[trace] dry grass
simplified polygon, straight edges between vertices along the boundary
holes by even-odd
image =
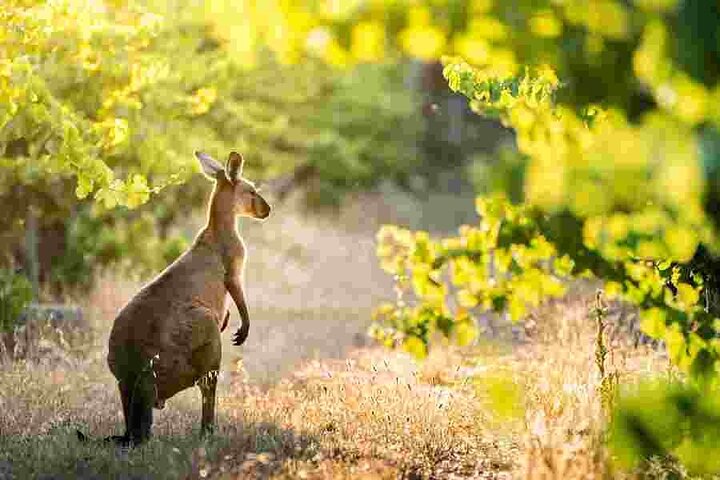
[[[611,473],[602,440],[603,413],[600,406],[593,348],[593,327],[587,316],[584,296],[547,306],[535,315],[547,331],[535,333],[536,339],[517,345],[490,343],[463,352],[447,347],[437,347],[422,365],[405,354],[372,347],[353,348],[335,359],[320,355],[285,367],[286,374],[276,381],[248,373],[240,354],[228,354],[219,389],[219,432],[209,440],[198,439],[199,393],[193,390],[181,393],[156,414],[155,439],[142,449],[123,455],[95,441],[82,445],[73,438],[75,426],[95,438],[117,433],[122,421],[113,379],[104,367],[102,341],[91,343],[82,357],[66,353],[62,362],[19,362],[0,371],[0,478],[11,469],[16,478],[46,474],[63,477],[177,478],[181,477],[262,478],[607,478]],[[611,338],[613,360],[609,368],[620,373],[623,382],[665,371],[666,360],[654,351],[637,350]],[[518,386],[520,404],[517,417],[501,417],[493,407],[514,401],[512,397],[496,399],[485,380],[500,379]],[[304,311],[303,331],[327,332],[327,321],[313,322],[312,311]],[[289,321],[280,310],[264,312],[268,324]],[[270,338],[258,338],[257,343],[270,342]],[[287,338],[295,338],[297,332],[290,331]],[[243,352],[248,361],[253,353]],[[351,346],[353,337],[343,340]],[[554,339],[548,332],[559,332]]]
[[[154,438],[146,447],[122,453],[95,439],[120,432],[122,417],[114,380],[105,366],[105,345],[111,321],[119,307],[136,291],[138,284],[105,276],[99,279],[93,292],[81,299],[90,325],[85,330],[62,334],[50,328],[36,330],[40,346],[27,360],[0,367],[0,478],[507,478],[556,479],[621,477],[621,472],[612,471],[603,440],[604,413],[601,408],[598,373],[594,364],[594,325],[587,315],[593,291],[576,294],[535,311],[526,341],[485,342],[470,351],[438,346],[421,365],[405,354],[367,345],[363,335],[373,303],[390,291],[374,260],[370,234],[339,232],[326,223],[285,219],[244,230],[253,255],[247,271],[253,324],[249,341],[241,350],[231,347],[228,334],[219,386],[218,432],[205,441],[198,437],[200,409],[199,392],[193,389],[178,394],[155,417]],[[667,360],[657,351],[631,345],[620,331],[610,331],[609,371],[617,373],[622,383],[667,372]],[[75,439],[75,427],[90,435],[92,440],[82,444]]]
[[[622,476],[620,472],[611,471],[612,463],[604,446],[604,425],[608,415],[603,410],[600,389],[601,378],[595,363],[595,344],[596,326],[589,313],[594,296],[586,294],[572,294],[564,300],[547,305],[536,313],[539,339],[515,351],[512,360],[524,381],[526,400],[526,428],[523,436],[524,452],[520,475],[524,478],[602,478]],[[609,374],[616,375],[620,384],[625,385],[666,373],[670,364],[663,353],[646,346],[634,346],[617,318],[608,318],[611,327],[606,337],[609,353],[605,368]],[[623,308],[616,305],[615,310]]]

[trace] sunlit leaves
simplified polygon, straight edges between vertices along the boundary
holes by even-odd
[[[628,35],[630,26],[629,12],[623,2],[615,0],[579,0],[577,1],[567,2],[563,5],[565,17],[569,23],[582,26],[589,32],[604,37],[617,40],[625,38]]]
[[[430,341],[429,333],[436,331],[462,345],[468,345],[475,341],[480,333],[474,316],[484,313],[507,314],[512,321],[520,321],[527,313],[529,308],[537,305],[546,298],[561,296],[565,290],[563,281],[571,272],[574,264],[569,257],[559,255],[555,247],[539,231],[529,211],[524,207],[512,205],[502,197],[477,198],[477,210],[482,219],[477,226],[464,225],[459,228],[457,236],[437,240],[430,237],[427,232],[414,232],[394,226],[384,226],[378,233],[377,253],[383,269],[394,275],[398,297],[395,303],[384,304],[377,310],[372,335],[386,343],[389,336],[398,339],[414,338],[406,341],[417,351],[415,338]],[[391,344],[405,344],[406,340],[393,340]]]
[[[468,33],[457,34],[454,40],[454,49],[458,55],[465,59],[473,64],[478,64],[483,65],[490,62],[492,55],[492,51],[488,42],[484,39],[472,35]]]
[[[431,23],[431,13],[428,7],[418,6],[410,9],[409,14],[409,23],[407,27],[399,33],[399,42],[403,50],[415,57],[425,60],[430,60],[438,58],[444,51],[445,45],[445,33],[439,28]]]
[[[473,318],[465,311],[460,311],[456,319],[453,329],[455,333],[455,342],[460,346],[466,346],[470,345],[477,340],[479,334],[479,330]]]
[[[584,120],[574,111],[554,104],[554,93],[560,85],[552,70],[508,78],[496,77],[460,61],[450,61],[444,72],[451,88],[466,95],[479,113],[498,116],[517,132],[518,147],[530,160],[526,174],[525,192],[527,201],[549,211],[569,208],[582,218],[588,218],[585,228],[585,243],[610,259],[619,260],[631,257],[666,258],[688,262],[700,242],[707,242],[711,239],[702,205],[703,179],[696,138],[692,130],[683,123],[655,114],[644,117],[639,125],[631,125],[619,111],[603,111],[595,107],[591,122]]]
[[[653,12],[666,12],[676,7],[678,3],[678,0],[634,0],[634,4],[638,7],[645,10]]]
[[[634,55],[633,62],[634,70],[637,77],[651,88],[658,105],[675,115],[681,120],[691,125],[695,125],[705,120],[711,107],[711,95],[707,88],[674,65],[670,53],[670,43],[668,26],[659,20],[654,20],[647,23],[639,46]]]
[[[680,308],[685,309],[689,309],[693,307],[698,303],[700,296],[698,290],[694,287],[686,283],[678,283],[676,287],[677,289],[677,300]]]
[[[417,337],[413,336],[408,336],[403,340],[402,347],[404,350],[411,354],[415,357],[419,359],[426,357],[427,353],[427,347],[423,341]]]
[[[217,98],[217,90],[212,87],[204,87],[197,90],[188,98],[189,110],[190,114],[195,116],[204,114],[209,111],[210,108]]]
[[[376,235],[377,241],[377,256],[379,257],[381,266],[386,272],[393,274],[399,274],[403,272],[406,266],[412,245],[412,236],[409,231],[394,226],[386,225],[381,228]]]
[[[136,176],[116,184],[115,173],[106,162],[107,157],[127,150],[133,131],[134,112],[144,108],[140,96],[142,91],[165,75],[164,63],[151,53],[151,41],[159,33],[160,17],[131,5],[123,8],[108,7],[100,3],[77,0],[43,4],[31,4],[13,1],[3,7],[3,25],[0,36],[0,50],[4,53],[0,73],[0,148],[4,155],[10,155],[27,170],[41,161],[56,174],[73,175],[77,180],[75,193],[81,199],[94,192],[105,205],[137,206],[148,199],[147,180],[142,188]],[[8,145],[23,145],[19,150],[8,151]]]
[[[364,62],[372,62],[379,61],[384,57],[386,40],[384,26],[378,22],[370,21],[357,23],[353,28],[351,39],[350,49],[357,61]]]
[[[654,307],[642,312],[641,317],[641,327],[644,333],[654,338],[661,339],[665,331],[667,314],[665,310],[655,307]]]
[[[562,22],[555,16],[551,10],[538,11],[534,16],[529,19],[528,24],[530,31],[534,34],[540,37],[553,38],[559,36],[562,32]]]

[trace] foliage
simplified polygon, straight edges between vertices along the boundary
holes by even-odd
[[[676,458],[692,473],[701,475],[716,474],[720,471],[718,444],[720,437],[720,406],[716,391],[708,392],[683,384],[652,383],[643,385],[621,396],[613,416],[610,428],[610,444],[614,458],[624,468],[637,467],[642,460],[653,458]]]
[[[672,74],[671,83],[696,94],[696,101],[679,113],[695,122],[714,117],[710,97],[674,68],[652,67],[663,52],[657,41],[669,42],[696,75],[708,76],[686,52],[697,51],[685,34],[670,40],[662,29],[661,13],[671,10],[676,2],[642,2],[635,10],[610,0],[597,3],[598,18],[582,13],[588,10],[582,1],[557,5],[523,1],[511,5],[485,0],[414,2],[343,2],[269,1],[260,6],[248,1],[228,1],[178,6],[150,0],[122,4],[69,0],[47,4],[14,0],[3,11],[3,87],[2,144],[6,163],[21,177],[45,173],[77,176],[76,193],[81,197],[92,195],[106,205],[137,206],[165,185],[186,180],[193,169],[188,151],[201,141],[206,149],[216,149],[232,142],[261,155],[262,170],[288,170],[297,161],[292,152],[304,142],[302,128],[293,133],[295,107],[302,111],[308,84],[318,93],[327,86],[328,71],[308,66],[311,57],[338,68],[393,59],[398,51],[429,62],[447,53],[460,55],[494,75],[513,75],[527,59],[564,66],[563,78],[592,77],[593,82],[577,82],[564,89],[566,98],[579,100],[626,97],[635,102],[628,74],[615,75],[619,67],[631,68],[627,51],[639,38],[643,25],[648,24],[643,50],[638,52],[637,68],[659,94],[675,98],[662,88],[666,73]],[[291,69],[256,77],[242,73],[266,65],[269,52],[282,63],[297,63],[303,74],[294,76]],[[284,101],[284,114],[262,108],[265,100]],[[696,13],[689,6],[674,17],[671,26],[683,25],[682,20]],[[300,82],[294,96],[285,92],[288,85]],[[703,33],[711,46],[713,29]],[[238,99],[260,100],[259,104],[242,102]]]
[[[147,276],[160,270],[177,258],[188,247],[188,242],[183,235],[169,235],[160,239],[155,231],[157,219],[149,208],[143,208],[136,213],[131,211],[118,211],[114,215],[102,214],[93,211],[92,205],[84,205],[77,212],[65,230],[66,248],[62,255],[53,259],[52,270],[52,280],[64,286],[86,286],[92,280],[95,269],[111,264],[128,276]]]
[[[630,301],[640,308],[643,332],[665,341],[671,360],[705,388],[717,384],[720,361],[720,309],[716,300],[720,275],[720,211],[718,204],[720,118],[717,109],[720,87],[719,49],[720,9],[712,2],[674,1],[595,1],[553,2],[482,2],[499,35],[487,43],[506,53],[503,67],[492,56],[447,57],[444,73],[451,89],[466,96],[477,113],[496,118],[515,131],[521,159],[524,208],[556,255],[567,255],[572,276],[591,274],[604,280],[607,294]],[[714,472],[717,407],[691,385],[641,393],[617,407],[614,437],[625,460],[672,453],[694,471]],[[418,303],[410,311],[403,301],[378,310],[390,318],[390,330],[375,329],[385,337],[427,339],[435,329],[444,332],[465,321],[464,311],[455,311],[440,323],[425,321],[429,331],[416,335],[420,313],[435,305],[422,289],[414,289]],[[395,252],[387,248],[394,242],[379,238],[378,254],[383,265],[399,265],[396,280],[401,285],[407,268],[411,278],[435,272],[417,259],[422,248],[412,232],[403,232],[407,246]],[[480,270],[483,261],[465,253],[461,257]],[[433,286],[440,291],[449,288],[452,279]],[[423,355],[423,348],[412,345],[412,350]],[[481,230],[487,220],[481,212]],[[535,286],[538,297],[546,296]]]
[[[40,213],[41,229],[68,230],[66,252],[53,252],[55,267],[53,275],[56,280],[80,279],[97,257],[94,252],[123,244],[122,239],[109,239],[107,209],[120,205],[126,208],[135,208],[147,201],[152,193],[187,178],[194,167],[190,162],[190,153],[201,137],[192,134],[191,122],[196,113],[189,106],[196,93],[188,79],[175,76],[168,56],[162,57],[158,41],[162,31],[160,17],[145,10],[136,2],[120,5],[81,1],[41,2],[12,1],[3,8],[0,47],[4,53],[0,75],[0,198],[9,208],[2,221],[4,250],[18,249],[26,210],[32,206]],[[80,240],[90,211],[101,227],[95,229],[97,235]],[[145,251],[138,245],[125,243],[124,248],[130,251]],[[43,270],[43,279],[48,281],[50,272]]]
[[[412,110],[412,93],[404,89],[401,65],[365,65],[355,75],[345,76],[314,60],[290,66],[277,62],[287,59],[271,45],[257,42],[247,51],[238,37],[236,21],[245,17],[231,2],[181,7],[165,2],[139,1],[122,4],[69,0],[47,4],[14,0],[4,7],[0,48],[5,53],[0,78],[0,201],[11,206],[0,222],[3,251],[20,252],[26,212],[31,205],[40,213],[41,237],[64,236],[43,266],[40,279],[61,285],[87,283],[94,268],[119,262],[142,274],[158,269],[180,251],[183,239],[171,228],[204,202],[208,184],[190,175],[197,170],[191,151],[201,148],[221,154],[239,148],[249,160],[246,171],[253,179],[284,175],[303,163],[312,165],[320,177],[320,201],[335,201],[348,189],[366,188],[383,178],[401,180],[422,157],[407,149],[420,127]],[[252,9],[254,26],[263,25],[265,13]]]
[[[266,19],[253,26],[251,8],[248,22],[251,42],[264,42],[289,62],[311,55],[340,68],[390,57],[399,52],[430,62],[448,53],[465,59],[449,59],[445,72],[450,87],[470,98],[472,107],[480,113],[498,118],[516,131],[518,148],[523,157],[523,194],[541,231],[558,252],[574,258],[573,274],[590,272],[610,282],[605,289],[611,294],[619,293],[642,307],[645,331],[666,340],[675,361],[696,373],[713,371],[718,355],[714,342],[717,305],[708,301],[717,285],[719,161],[718,74],[718,7],[711,2],[580,0],[559,3],[548,1],[501,2],[472,0],[429,2],[317,2],[300,9],[301,2],[273,2]],[[413,323],[414,337],[424,341],[429,333]],[[279,25],[271,35],[269,25]]]
[[[157,62],[149,47],[158,30],[158,17],[131,5],[126,8],[104,9],[101,5],[89,2],[64,2],[42,3],[12,1],[3,8],[1,46],[4,53],[0,73],[0,135],[3,157],[3,167],[19,184],[31,183],[37,175],[77,176],[76,196],[84,198],[91,194],[107,206],[119,204],[134,207],[146,201],[150,192],[177,180],[177,169],[171,160],[164,162],[165,171],[151,188],[143,171],[136,167],[128,171],[124,180],[116,177],[111,159],[126,151],[134,135],[138,134],[137,127],[138,112],[144,108],[145,94],[168,77],[167,66]]]
[[[523,184],[524,174],[528,161],[526,156],[518,152],[514,145],[509,143],[502,143],[491,153],[483,153],[475,154],[466,169],[467,174],[477,195],[487,196],[497,192],[503,192],[512,203],[520,203],[524,198]]]
[[[525,179],[526,201],[551,215],[570,213],[582,224],[581,236],[570,243],[577,244],[580,239],[585,247],[599,254],[603,262],[594,265],[575,259],[578,267],[588,269],[609,281],[607,288],[643,307],[643,329],[652,336],[665,339],[674,361],[690,371],[702,375],[715,372],[718,353],[715,340],[718,313],[699,300],[716,274],[714,266],[703,269],[697,260],[703,256],[712,258],[717,239],[712,223],[714,211],[704,211],[703,182],[696,146],[697,138],[692,127],[661,111],[649,112],[635,125],[628,123],[620,112],[595,108],[592,117],[586,119],[553,101],[553,89],[559,84],[545,72],[504,80],[488,79],[465,63],[449,65],[446,71],[451,86],[472,98],[475,108],[498,112],[518,133],[518,148],[530,158]],[[614,264],[615,278],[607,278],[606,263]],[[559,238],[558,249],[575,255]],[[560,138],[553,136],[552,131],[563,132]],[[565,185],[566,179],[572,179],[572,185]]]
[[[246,90],[262,91],[267,99],[286,100],[287,117],[276,117],[275,134],[292,119],[291,94],[279,97],[287,72],[268,71],[263,77],[242,76],[241,71],[264,65],[270,51],[281,62],[298,62],[304,74],[287,79],[296,83],[305,80],[295,97],[301,104],[307,83],[322,91],[328,71],[306,66],[311,56],[336,67],[393,59],[397,51],[428,61],[447,53],[461,55],[488,75],[500,78],[517,75],[521,64],[552,64],[566,83],[561,91],[563,102],[581,105],[605,101],[637,116],[636,104],[646,89],[668,101],[686,92],[692,93],[688,106],[676,101],[671,109],[679,120],[695,125],[716,118],[711,101],[715,93],[697,82],[712,86],[717,67],[702,68],[701,56],[713,53],[715,28],[713,7],[670,2],[639,2],[634,8],[611,0],[594,1],[592,10],[582,0],[563,3],[519,1],[511,5],[490,0],[405,2],[336,2],[272,1],[262,3],[224,1],[180,7],[150,0],[126,5],[70,0],[45,5],[15,0],[5,8],[3,48],[9,58],[3,66],[5,122],[4,140],[15,151],[56,163],[57,170],[79,175],[78,194],[95,196],[105,202],[135,205],[165,184],[183,180],[193,168],[184,147],[201,139],[218,148],[228,131],[205,127],[205,115],[230,95],[242,96]],[[686,20],[703,14],[700,46],[687,37]],[[260,110],[228,108],[217,120],[235,119],[226,129],[251,125],[233,116]],[[290,168],[294,159],[286,154],[273,168]],[[136,140],[146,140],[148,151],[134,152]],[[670,39],[666,31],[675,27],[684,34]],[[127,179],[117,184],[114,172],[124,173]],[[55,142],[62,146],[63,155],[54,155]],[[269,125],[252,133],[273,133]],[[257,141],[241,137],[252,149]],[[81,149],[87,150],[83,163],[78,160]],[[235,129],[233,135],[246,136],[245,130]],[[44,138],[52,125],[54,138]]]
[[[511,320],[517,321],[524,317],[529,307],[537,305],[544,297],[562,295],[565,289],[562,279],[569,277],[574,265],[569,256],[560,254],[542,233],[540,224],[525,207],[512,205],[501,197],[491,198],[479,197],[476,206],[482,222],[477,226],[463,225],[456,236],[433,240],[427,232],[413,232],[393,226],[385,226],[379,231],[377,252],[383,269],[394,276],[399,295],[397,302],[381,305],[376,312],[376,324],[370,333],[389,346],[400,345],[421,357],[426,354],[426,347],[432,332],[437,331],[463,345],[471,343],[477,336],[476,318],[489,312],[507,313]],[[410,292],[415,298],[407,298]]]
[[[643,328],[651,336],[664,339],[675,362],[700,376],[715,372],[720,352],[715,341],[719,311],[710,301],[718,276],[717,202],[712,187],[717,181],[717,149],[712,147],[719,136],[720,125],[711,100],[720,92],[715,68],[699,71],[696,60],[684,53],[691,40],[683,35],[672,39],[667,33],[700,12],[708,15],[698,24],[701,46],[689,50],[700,56],[712,55],[717,46],[706,40],[717,36],[718,23],[709,21],[719,14],[713,6],[700,7],[694,2],[639,2],[633,6],[618,2],[592,2],[594,8],[585,8],[587,2],[576,1],[555,5],[524,1],[514,5],[488,2],[484,12],[502,32],[490,42],[509,50],[514,61],[505,68],[476,57],[446,59],[445,75],[451,89],[468,97],[475,112],[500,119],[516,132],[518,150],[523,156],[523,189],[528,211],[553,249],[573,260],[572,275],[591,273],[605,280],[609,296],[621,295],[642,308]]]
[[[311,138],[307,162],[314,167],[320,179],[319,193],[322,203],[332,203],[340,199],[342,194],[350,190],[371,189],[383,180],[393,181],[397,184],[407,185],[409,176],[421,165],[428,160],[413,147],[422,130],[413,93],[404,83],[405,65],[368,64],[355,67],[352,71],[339,77],[326,101],[321,105],[310,123],[317,133]]]
[[[686,263],[692,258],[700,243],[713,244],[715,239],[710,220],[703,209],[703,179],[692,129],[658,112],[648,113],[638,125],[630,124],[620,112],[594,107],[582,116],[554,101],[554,93],[560,85],[553,71],[542,70],[503,80],[488,78],[465,63],[453,63],[445,69],[451,87],[471,98],[473,107],[484,113],[498,115],[517,132],[518,149],[530,158],[525,175],[526,201],[551,213],[566,209],[578,217],[587,219],[584,229],[585,242],[610,260],[621,260],[632,256],[640,258],[667,258]]]
[[[32,287],[28,279],[23,276],[6,269],[0,269],[0,333],[5,333],[12,332],[20,321],[22,312],[29,304],[32,299]]]

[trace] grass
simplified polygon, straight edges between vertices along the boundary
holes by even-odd
[[[198,390],[188,390],[171,399],[164,410],[156,411],[153,440],[140,449],[124,453],[101,443],[99,438],[119,432],[122,419],[114,380],[105,367],[103,345],[109,323],[95,325],[97,335],[66,335],[64,349],[52,332],[45,332],[43,343],[50,346],[37,358],[2,366],[0,380],[0,478],[329,478],[604,478],[621,474],[612,470],[602,440],[603,417],[594,349],[595,326],[586,313],[593,298],[578,296],[547,305],[534,314],[538,326],[529,340],[518,344],[498,341],[462,351],[440,345],[421,365],[402,352],[392,352],[372,346],[353,346],[364,324],[361,313],[321,308],[303,311],[278,309],[256,312],[254,346],[239,353],[228,345],[219,390],[218,431],[208,439],[198,438],[200,403]],[[622,383],[667,370],[667,360],[654,350],[633,347],[610,331],[608,339],[608,369],[619,375]],[[76,428],[90,435],[92,441],[81,443],[74,437]],[[319,338],[334,338],[323,347]]]
[[[75,439],[75,427],[95,438],[116,433],[121,422],[113,381],[98,361],[76,362],[70,367],[19,363],[2,371],[2,391],[13,395],[2,395],[2,407],[6,413],[1,422],[0,461],[19,478],[32,478],[42,475],[70,478],[97,475],[104,477],[178,478],[188,474],[212,476],[228,472],[286,477],[320,476],[324,478],[358,477],[364,474],[392,479],[400,475],[424,477],[450,472],[466,475],[493,471],[492,479],[512,468],[511,460],[499,445],[497,436],[487,443],[476,427],[485,413],[469,394],[438,383],[437,372],[427,373],[406,356],[372,348],[356,350],[344,360],[310,360],[272,386],[260,386],[249,381],[240,364],[224,375],[219,398],[219,431],[206,442],[196,437],[199,412],[198,392],[188,390],[170,401],[166,409],[157,413],[153,439],[147,446],[124,455],[94,440],[84,445]]]
[[[241,350],[231,346],[226,332],[218,396],[218,429],[210,439],[199,438],[200,396],[198,389],[186,390],[169,400],[164,410],[155,411],[154,438],[144,447],[127,452],[102,444],[101,437],[120,433],[122,417],[115,381],[105,365],[106,342],[113,316],[140,285],[136,282],[101,275],[91,293],[78,298],[89,324],[62,332],[48,326],[35,329],[33,349],[22,345],[26,359],[0,366],[0,478],[319,478],[478,478],[571,479],[641,477],[639,473],[617,471],[604,444],[605,413],[602,408],[601,381],[595,362],[596,322],[588,313],[593,302],[593,289],[581,288],[563,300],[551,302],[534,312],[522,328],[521,340],[499,328],[500,337],[461,351],[437,342],[428,359],[419,364],[403,352],[391,352],[369,344],[364,334],[370,317],[370,307],[391,291],[389,280],[376,265],[371,234],[338,232],[333,226],[280,213],[262,225],[241,226],[251,252],[247,276],[252,319],[251,335]],[[612,306],[606,320],[606,374],[616,376],[621,384],[668,373],[668,362],[662,352],[629,342],[620,307]],[[661,465],[642,473],[645,478],[680,478]],[[76,440],[76,428],[90,436],[86,444]]]

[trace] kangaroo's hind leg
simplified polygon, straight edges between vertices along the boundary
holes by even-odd
[[[191,362],[197,378],[196,383],[200,389],[202,397],[202,407],[201,430],[204,435],[213,432],[215,423],[216,392],[221,356],[221,340],[219,327],[212,316],[206,316],[197,320],[193,328],[194,343]]]
[[[152,413],[152,408],[155,402],[156,396],[155,374],[153,370],[153,359],[148,359],[141,355],[139,349],[126,346],[118,351],[121,360],[120,364],[123,366],[118,377],[118,384],[122,402],[125,425],[125,434],[121,437],[111,437],[116,443],[138,445],[149,439],[153,420]]]
[[[197,384],[200,389],[202,398],[201,434],[205,435],[213,433],[215,426],[215,417],[216,395],[218,370],[213,370],[208,372],[198,380]]]
[[[150,438],[153,419],[153,408],[156,399],[155,380],[154,375],[151,369],[147,369],[140,372],[133,381],[121,386],[121,390],[124,389],[128,404],[128,415],[126,419],[126,424],[128,429],[127,434],[130,440],[133,445],[138,445],[144,442]]]

